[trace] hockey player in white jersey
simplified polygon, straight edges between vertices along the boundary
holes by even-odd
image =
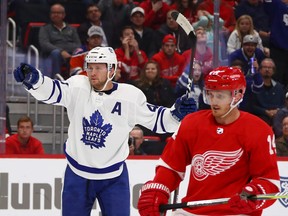
[[[37,69],[30,65],[23,63],[14,71],[14,76],[17,82],[22,82],[25,88],[38,100],[48,104],[58,105],[66,107],[70,123],[68,131],[68,137],[64,145],[64,150],[68,163],[65,173],[62,195],[62,216],[89,216],[96,198],[98,200],[103,216],[130,216],[130,197],[128,173],[125,161],[129,153],[128,139],[130,131],[136,124],[140,124],[157,133],[175,132],[181,119],[187,114],[196,110],[196,104],[194,100],[185,96],[178,98],[172,108],[157,106],[147,103],[145,95],[137,88],[131,85],[112,81],[116,71],[117,61],[114,50],[110,47],[96,47],[87,54],[84,66],[88,76],[79,75],[72,77],[65,81],[54,80],[45,76]]]

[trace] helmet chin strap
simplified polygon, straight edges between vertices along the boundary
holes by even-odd
[[[230,108],[227,113],[226,113],[222,116],[220,117],[222,118],[226,117],[230,112],[242,102],[243,98],[241,98],[238,102],[233,105],[234,101],[235,101],[235,97],[234,96],[230,104]]]

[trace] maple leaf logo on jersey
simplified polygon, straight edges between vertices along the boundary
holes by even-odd
[[[208,151],[203,154],[198,154],[193,157],[192,162],[192,173],[195,179],[199,181],[201,181],[205,179],[210,175],[214,176],[219,174],[224,171],[231,168],[237,162],[243,153],[243,152],[242,148],[238,150],[229,152],[225,151]]]
[[[105,140],[109,133],[110,133],[112,129],[112,125],[110,124],[103,124],[104,121],[102,115],[98,112],[100,111],[95,111],[90,118],[90,122],[85,118],[84,117],[82,121],[83,127],[83,132],[81,141],[82,141],[86,144],[84,145],[89,145],[93,150],[93,147],[97,148],[105,147]]]

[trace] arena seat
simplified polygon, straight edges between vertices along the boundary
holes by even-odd
[[[160,137],[158,136],[143,136],[144,140],[141,146],[145,153],[147,153],[149,155],[161,155],[163,150],[165,146],[165,142],[162,142]]]
[[[28,24],[24,35],[23,42],[23,47],[25,50],[29,47],[28,46],[32,44],[33,45],[38,49],[40,49],[38,37],[40,27],[45,25],[45,23],[43,22],[31,22],[29,23]]]

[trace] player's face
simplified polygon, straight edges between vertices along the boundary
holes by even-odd
[[[206,93],[206,99],[209,103],[212,111],[212,113],[214,116],[215,117],[219,117],[223,116],[229,111],[231,102],[232,100],[232,96],[231,91],[225,90],[207,90]]]
[[[107,80],[107,75],[108,71],[107,66],[105,63],[89,63],[87,68],[86,71],[91,84],[95,90],[101,90],[104,86]]]
[[[18,129],[18,136],[22,139],[28,139],[31,135],[33,131],[33,128],[31,122],[20,122],[17,131]]]

